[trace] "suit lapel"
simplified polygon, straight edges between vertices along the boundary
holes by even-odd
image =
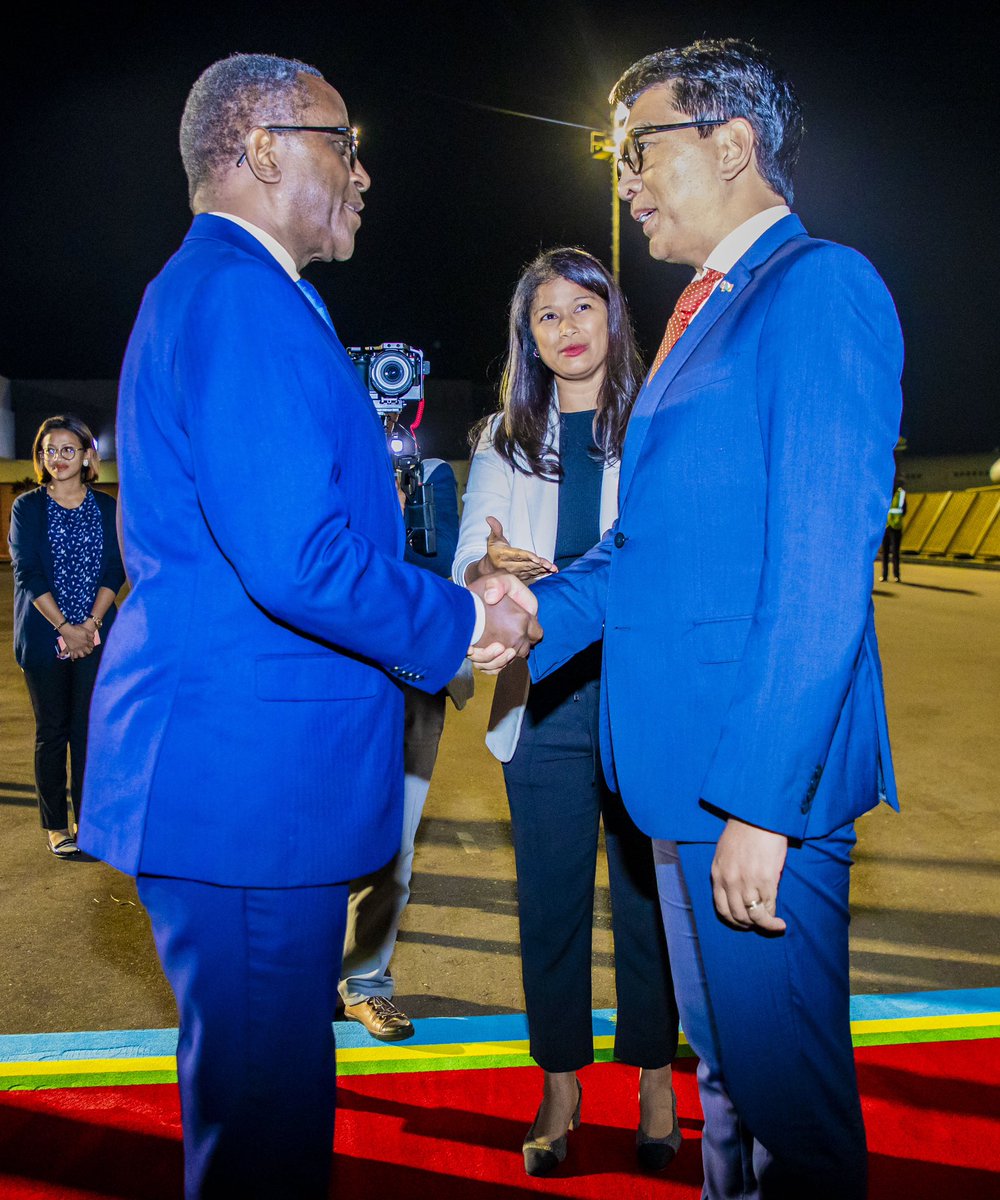
[[[637,397],[629,423],[622,459],[619,492],[619,511],[624,503],[652,419],[661,406],[670,402],[669,389],[701,342],[721,317],[739,303],[742,295],[757,269],[768,260],[778,248],[794,237],[806,234],[797,217],[790,214],[777,222],[760,237],[726,275],[709,297],[669,353],[652,380],[644,384]]]
[[[668,389],[703,339],[716,323],[734,304],[750,279],[749,272],[739,270],[742,264],[738,263],[713,292],[666,357],[653,379],[645,384],[638,395],[629,423],[622,461],[619,491],[619,509],[623,504],[648,430],[654,416],[663,403],[669,403]]]

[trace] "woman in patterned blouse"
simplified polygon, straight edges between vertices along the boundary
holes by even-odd
[[[79,818],[86,751],[88,708],[100,658],[100,646],[114,619],[115,597],[126,579],[117,541],[115,500],[87,486],[98,479],[99,460],[95,440],[86,425],[74,416],[55,416],[42,423],[34,440],[33,455],[38,488],[17,498],[12,508],[9,538],[14,577],[14,645],[17,661],[23,669],[36,720],[35,777],[41,820],[51,852],[62,859],[78,853],[67,801],[67,753],[69,749],[71,795],[75,816]]]

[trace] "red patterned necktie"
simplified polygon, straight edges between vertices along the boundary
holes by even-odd
[[[723,273],[713,269],[707,269],[701,278],[691,282],[680,294],[673,312],[667,324],[664,336],[653,361],[649,376],[651,380],[676,342],[687,327],[695,313],[711,292],[717,282],[723,278]]]

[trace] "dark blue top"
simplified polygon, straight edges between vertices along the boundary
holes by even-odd
[[[603,458],[594,446],[593,435],[594,411],[560,413],[559,457],[562,475],[559,491],[557,536],[554,558],[555,565],[561,570],[592,548],[600,539],[600,506],[604,467]]]
[[[16,661],[22,666],[31,659],[52,659],[56,636],[51,625],[34,606],[34,600],[47,593],[57,594],[55,562],[48,529],[48,493],[43,486],[18,497],[12,506],[9,539],[14,581],[14,646]],[[102,541],[100,565],[95,592],[105,586],[117,593],[125,581],[125,573],[119,549],[116,525],[116,504],[113,497],[90,488],[89,494],[100,516]],[[106,642],[116,611],[113,604],[104,617],[102,639]]]
[[[71,509],[61,506],[49,495],[47,499],[48,539],[53,558],[55,599],[64,617],[72,624],[81,624],[92,611],[98,588],[103,556],[103,534],[100,510],[89,488],[81,505]]]
[[[448,462],[440,461],[425,479],[425,483],[432,488],[435,510],[436,554],[432,556],[424,555],[407,544],[405,550],[405,561],[414,565],[421,566],[446,579],[450,579],[452,564],[457,546],[459,525],[457,493],[457,480]]]

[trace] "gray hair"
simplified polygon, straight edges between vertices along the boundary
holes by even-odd
[[[301,75],[324,78],[316,68],[296,60],[269,55],[237,53],[213,63],[200,75],[188,95],[180,126],[180,150],[192,200],[198,187],[236,162],[243,150],[243,140],[250,129],[261,124],[297,123],[309,101]]]

